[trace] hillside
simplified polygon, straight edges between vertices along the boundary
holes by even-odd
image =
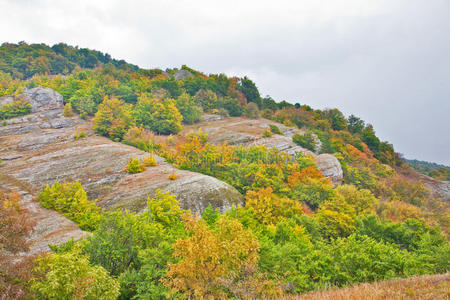
[[[405,159],[405,163],[406,162],[415,170],[420,173],[434,178],[438,180],[449,181],[450,181],[450,167],[448,166],[438,164],[426,161],[412,160]]]
[[[145,70],[96,51],[59,44],[52,46],[4,43],[0,48],[0,225],[0,255],[0,296],[32,298],[153,299],[177,298],[276,298],[285,295],[297,295],[326,287],[338,288],[359,283],[447,272],[449,268],[450,183],[419,174],[408,166],[390,143],[381,141],[372,126],[354,115],[347,117],[337,109],[315,109],[305,104],[292,104],[261,96],[256,86],[249,78],[228,77],[223,74],[205,74],[185,66],[179,69]]]

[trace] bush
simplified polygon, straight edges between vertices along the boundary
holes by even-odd
[[[93,119],[93,128],[96,133],[109,137],[114,140],[121,140],[123,136],[132,125],[133,121],[130,112],[130,106],[125,104],[121,101],[117,99],[113,98],[109,99],[107,98],[99,105],[98,110]]]
[[[131,127],[127,132],[124,138],[124,143],[135,147],[141,150],[148,152],[154,152],[159,150],[162,146],[162,144],[157,142],[156,136],[152,132],[145,129],[141,127]]]
[[[314,278],[316,287],[333,286],[341,286],[351,284],[358,282],[367,282],[390,279],[415,275],[424,274],[430,271],[429,266],[421,261],[420,257],[414,254],[400,249],[394,245],[378,242],[373,239],[366,236],[358,237],[354,235],[347,238],[341,238],[334,240],[329,244],[319,244],[316,251],[314,251],[307,261],[307,273]]]
[[[227,111],[229,115],[233,117],[240,116],[242,115],[243,109],[238,100],[234,98],[226,97],[225,98],[221,98],[219,101],[219,106]]]
[[[245,113],[247,117],[254,119],[255,119],[259,118],[260,114],[259,109],[257,104],[253,102],[251,102],[247,105]]]
[[[26,100],[18,99],[9,104],[3,105],[0,106],[0,119],[7,119],[19,116],[28,115],[31,111],[31,104],[25,101]]]
[[[121,299],[141,298],[150,299],[165,299],[169,290],[162,285],[161,280],[165,276],[169,261],[173,262],[171,255],[173,251],[172,245],[177,239],[185,237],[185,232],[181,217],[188,212],[180,209],[179,204],[174,196],[157,190],[155,198],[147,199],[147,210],[139,214],[128,212],[108,212],[104,213],[95,232],[87,239],[84,251],[89,255],[91,263],[102,266],[114,277],[120,277],[121,285]]]
[[[269,124],[270,131],[275,134],[283,135],[283,133],[279,128],[279,127],[273,124]]]
[[[96,204],[96,200],[92,201],[88,200],[87,195],[82,186],[79,182],[60,183],[56,182],[51,186],[47,185],[38,195],[40,203],[43,207],[56,210],[66,216],[77,224],[82,230],[94,230],[100,217],[100,209]]]
[[[136,158],[132,157],[130,157],[127,167],[126,166],[125,171],[131,174],[139,173],[144,171],[145,170],[145,166]]]
[[[74,136],[74,138],[75,140],[86,137],[84,130],[79,131],[77,130],[76,129]]]
[[[54,253],[37,259],[38,266],[35,270],[37,276],[31,280],[31,288],[40,296],[46,299],[103,299],[108,300],[117,298],[119,294],[119,283],[108,275],[107,271],[103,267],[90,265],[88,258],[73,252],[58,254]]]
[[[138,101],[133,110],[133,114],[137,125],[151,130],[154,132],[165,135],[178,133],[182,127],[181,122],[183,118],[175,105],[175,101],[171,99],[167,99],[161,100],[144,94],[139,97]]]
[[[171,180],[176,180],[178,177],[178,175],[174,173],[172,174],[171,174],[167,177]]]
[[[202,89],[196,93],[193,100],[205,110],[210,110],[217,107],[218,99],[216,93],[210,90],[206,90]]]
[[[72,117],[73,115],[73,111],[71,103],[68,103],[64,105],[63,114],[66,117]]]
[[[143,160],[143,166],[146,167],[152,167],[157,165],[157,163],[156,158],[152,155],[150,155],[146,157]]]
[[[312,133],[312,132],[309,131],[304,134],[305,135],[295,134],[292,138],[293,142],[300,146],[305,148],[314,152],[316,147],[317,142],[316,141]]]
[[[263,131],[263,135],[261,136],[266,137],[271,137],[272,136],[272,132],[268,129],[267,129]]]
[[[193,124],[199,121],[201,117],[202,112],[202,108],[196,105],[194,101],[192,99],[187,93],[183,93],[177,98],[176,103],[176,107],[183,117],[183,123],[188,124]]]

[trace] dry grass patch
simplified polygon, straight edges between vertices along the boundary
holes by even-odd
[[[307,294],[294,296],[284,297],[285,300],[304,299],[344,300],[369,299],[369,300],[400,299],[441,300],[450,299],[450,274],[445,274],[441,275],[431,275],[421,276],[405,279],[392,280],[373,283],[367,283],[345,288],[332,290],[311,292]]]

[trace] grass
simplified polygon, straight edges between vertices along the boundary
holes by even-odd
[[[346,300],[367,299],[371,300],[392,299],[408,299],[439,300],[450,299],[450,274],[444,274],[440,275],[431,275],[419,276],[406,279],[391,280],[372,283],[366,283],[348,287],[323,291],[319,291],[311,292],[306,294],[284,297],[283,300],[312,299],[337,300]]]

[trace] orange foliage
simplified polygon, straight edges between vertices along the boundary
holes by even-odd
[[[289,177],[288,178],[288,182],[291,187],[295,186],[300,183],[305,183],[311,178],[328,180],[329,182],[329,179],[325,178],[322,174],[317,168],[316,166],[310,166],[305,168],[304,168],[299,171],[293,171]]]
[[[174,246],[175,251],[173,255],[181,259],[177,264],[170,264],[167,273],[167,278],[163,283],[175,292],[184,292],[186,297],[199,299],[208,298],[214,299],[215,298],[222,299],[227,298],[227,293],[222,282],[225,278],[232,281],[239,277],[243,270],[248,266],[255,265],[259,259],[258,252],[259,245],[257,239],[251,232],[244,230],[242,224],[232,218],[222,217],[218,222],[218,227],[216,231],[208,230],[207,225],[202,219],[197,220],[191,216],[184,216],[187,231],[192,235],[186,239],[177,241]]]

